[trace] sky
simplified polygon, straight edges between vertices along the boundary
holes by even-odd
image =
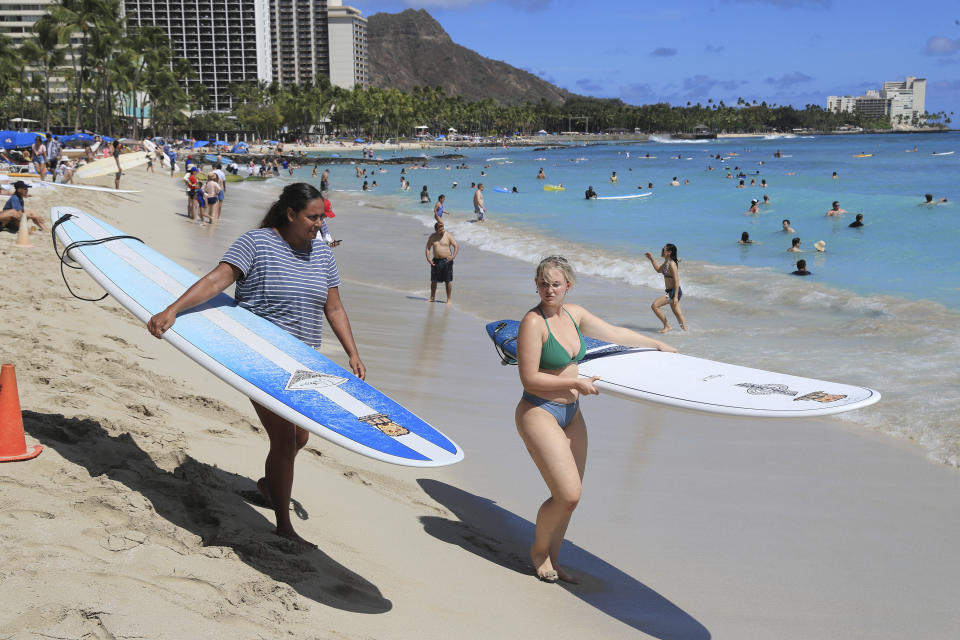
[[[629,104],[720,102],[735,104],[738,98],[799,107],[812,103],[825,107],[827,95],[862,95],[867,89],[880,89],[883,81],[903,81],[907,75],[927,78],[926,111],[960,112],[960,3],[955,0],[733,0],[653,2],[646,0],[610,0],[595,3],[583,0],[343,0],[368,16],[378,12],[396,13],[408,8],[425,9],[441,24],[455,43],[525,70],[577,94],[620,99]]]

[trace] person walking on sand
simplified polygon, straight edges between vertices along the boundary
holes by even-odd
[[[445,285],[447,305],[451,302],[453,269],[453,262],[459,251],[459,247],[453,235],[445,230],[444,223],[438,220],[434,226],[434,233],[429,236],[425,250],[426,258],[431,267],[431,285],[429,302],[434,302],[438,283],[443,282]]]
[[[365,379],[366,369],[360,358],[348,317],[339,294],[340,278],[335,258],[329,247],[316,237],[324,217],[324,201],[317,189],[308,183],[293,183],[284,188],[278,200],[271,205],[258,228],[242,234],[227,251],[218,265],[164,310],[150,318],[146,328],[158,339],[175,323],[177,315],[201,305],[236,283],[235,297],[238,305],[274,323],[315,349],[320,349],[323,318],[327,319],[349,359],[349,368],[359,379]],[[315,549],[316,545],[299,536],[292,526],[289,510],[296,455],[308,442],[309,432],[253,401],[254,408],[267,433],[270,443],[263,477],[256,483],[262,496],[274,510],[278,535],[293,541],[303,549]]]
[[[598,391],[594,384],[598,377],[584,378],[578,376],[578,364],[586,354],[584,335],[627,346],[650,347],[663,351],[677,352],[673,347],[625,328],[612,325],[594,315],[584,307],[566,302],[565,297],[575,283],[575,273],[565,257],[552,256],[540,261],[534,278],[541,302],[526,313],[520,323],[517,340],[517,362],[523,393],[515,411],[516,428],[550,492],[550,497],[542,503],[537,514],[534,540],[529,552],[535,574],[541,581],[578,583],[577,578],[562,569],[558,558],[572,514],[580,500],[587,453],[587,429],[579,404],[580,395],[596,395]]]
[[[35,140],[30,149],[35,171],[40,176],[40,180],[45,181],[47,169],[46,161],[47,149],[41,136],[36,136]]]
[[[474,193],[473,201],[475,213],[478,222],[485,222],[485,207],[483,195],[484,186],[483,183],[478,183],[476,191]]]
[[[686,332],[687,328],[682,312],[680,302],[683,294],[680,285],[677,250],[674,244],[668,243],[662,249],[661,256],[664,260],[659,266],[649,252],[645,254],[655,270],[663,275],[664,279],[665,295],[658,298],[652,303],[651,308],[657,317],[665,326],[657,332],[662,334],[672,330],[665,314],[660,307],[669,304],[681,328]]]

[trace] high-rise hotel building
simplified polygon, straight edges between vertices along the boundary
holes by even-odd
[[[12,39],[15,45],[19,45],[23,40],[32,36],[34,24],[49,10],[54,0],[0,0],[0,33]]]
[[[186,89],[197,82],[207,87],[214,110],[228,110],[233,106],[229,86],[234,83],[257,81],[284,85],[308,83],[319,77],[328,77],[332,84],[346,88],[367,85],[366,60],[366,20],[356,8],[342,5],[340,0],[123,0],[129,25],[152,25],[162,28],[168,35],[175,55],[189,60],[198,74],[197,78],[181,80]]]
[[[196,77],[180,79],[181,84],[188,92],[195,83],[206,86],[211,102],[211,109],[228,110],[233,106],[229,88],[231,84],[253,81],[270,82],[268,15],[270,0],[124,0],[124,8],[129,26],[156,26],[166,33],[175,56],[187,59],[196,71]]]
[[[827,110],[839,112],[858,112],[871,119],[888,119],[894,125],[913,125],[918,124],[925,112],[925,79],[908,76],[905,81],[883,82],[881,90],[869,90],[862,96],[827,96]]]

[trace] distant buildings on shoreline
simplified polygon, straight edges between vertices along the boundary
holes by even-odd
[[[862,96],[827,96],[827,110],[835,112],[861,113],[866,118],[873,120],[888,120],[893,126],[912,126],[922,124],[923,116],[925,112],[925,97],[926,79],[908,76],[904,82],[883,82],[881,90],[869,90]]]

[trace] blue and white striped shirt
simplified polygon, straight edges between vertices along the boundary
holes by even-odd
[[[240,236],[228,250],[220,261],[236,266],[243,274],[236,284],[235,295],[238,305],[274,323],[314,348],[320,348],[325,305],[329,288],[340,286],[340,279],[335,259],[330,248],[320,240],[312,240],[310,249],[298,250],[292,247],[271,228],[250,230]]]

